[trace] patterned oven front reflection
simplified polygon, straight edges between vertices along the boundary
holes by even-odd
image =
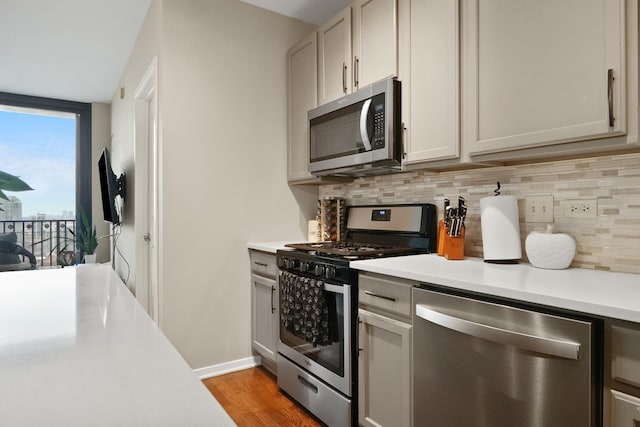
[[[357,321],[354,309],[357,299],[356,289],[357,277],[355,272],[349,268],[322,263],[305,254],[288,251],[278,255],[278,264],[280,268],[279,281],[280,324],[279,329],[278,358],[285,357],[305,371],[318,378],[352,402],[356,392],[355,347]],[[350,425],[346,419],[344,425]]]

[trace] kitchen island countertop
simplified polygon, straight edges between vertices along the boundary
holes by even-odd
[[[527,263],[513,264],[489,264],[478,258],[451,261],[433,254],[353,261],[349,265],[355,269],[468,291],[607,317],[640,323],[640,275],[572,268],[563,270],[548,270],[536,268]]]
[[[108,265],[97,264],[57,269],[0,273],[0,389],[0,425],[7,426],[230,426],[235,425],[217,401],[207,390],[168,340],[152,321],[129,290]]]

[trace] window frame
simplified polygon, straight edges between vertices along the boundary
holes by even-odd
[[[76,204],[75,208],[76,224],[80,224],[80,207],[86,212],[88,218],[92,218],[92,105],[88,103],[9,93],[0,92],[0,104],[9,106],[72,113],[76,115],[76,167],[75,200]]]

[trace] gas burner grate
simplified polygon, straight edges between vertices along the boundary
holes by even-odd
[[[286,246],[300,250],[333,256],[343,257],[349,259],[356,259],[359,257],[377,257],[415,253],[416,248],[403,247],[366,243],[361,243],[346,241],[340,241],[336,242],[324,242],[296,244],[287,244]]]

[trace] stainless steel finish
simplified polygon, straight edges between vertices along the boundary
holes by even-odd
[[[278,352],[284,355],[289,359],[305,369],[325,382],[348,396],[352,396],[352,374],[350,370],[352,356],[350,351],[343,351],[343,365],[345,368],[345,375],[341,377],[337,374],[329,370],[313,360],[306,357],[301,353],[279,341],[278,344]],[[357,315],[351,312],[351,285],[346,285],[338,286],[324,283],[324,290],[343,295],[343,317],[344,343],[351,343],[351,329],[350,322],[351,316]],[[278,361],[278,372],[280,369]]]
[[[422,207],[418,205],[407,205],[403,206],[379,206],[373,207],[369,206],[365,207],[351,206],[349,208],[347,223],[347,228],[353,230],[397,231],[398,232],[419,232],[422,225]],[[390,221],[373,221],[372,218],[373,211],[378,211],[382,210],[391,210]]]
[[[360,115],[360,131],[362,142],[365,147],[366,151],[371,151],[372,148],[370,139],[369,138],[367,130],[367,118],[368,112],[372,101],[373,100],[369,99],[364,102]]]
[[[396,298],[391,297],[375,293],[371,291],[365,290],[364,293],[366,294],[374,297],[383,299],[394,302],[396,301]]]
[[[278,386],[329,426],[351,426],[351,401],[344,396],[329,387],[303,370],[287,359],[279,355],[278,364],[278,373],[277,378]]]
[[[275,312],[274,295],[276,290],[275,286],[271,286],[271,312],[273,313]]]
[[[507,345],[519,349],[539,353],[545,355],[577,360],[580,358],[580,344],[573,342],[554,339],[528,334],[516,332],[443,314],[424,305],[416,304],[416,316],[423,319],[452,330],[497,343]],[[387,298],[366,291],[364,292],[382,298]]]
[[[343,72],[342,76],[343,86],[343,94],[346,94],[347,92],[346,78],[347,72],[347,67],[346,63],[343,62]]]
[[[613,88],[614,80],[613,69],[608,69],[607,76],[607,83],[608,103],[608,107],[609,127],[614,127],[615,120],[614,116],[613,107],[613,101],[614,103],[613,95],[614,97]]]
[[[340,98],[317,107],[308,112],[308,132],[310,140],[309,152],[313,154],[313,130],[310,125],[311,120],[340,110],[348,106],[362,102],[384,92],[386,98],[385,107],[385,147],[357,153],[347,154],[315,161],[310,158],[309,171],[313,174],[320,176],[326,175],[363,176],[379,174],[383,170],[388,172],[400,169],[400,159],[396,159],[396,144],[402,144],[402,140],[396,140],[396,127],[401,124],[396,122],[397,113],[394,101],[399,94],[395,92],[400,90],[399,83],[392,79],[385,79],[351,93]],[[346,67],[342,76],[346,79]],[[351,135],[359,130],[353,128],[353,133],[347,133]],[[348,138],[345,133],[341,138]]]
[[[423,289],[413,288],[413,312],[414,425],[453,426],[469,425],[499,427],[570,426],[583,427],[599,425],[597,381],[592,362],[592,327],[591,323]]]
[[[359,86],[358,73],[359,75],[359,60],[357,56],[355,56],[354,59],[354,86],[357,90]]]

